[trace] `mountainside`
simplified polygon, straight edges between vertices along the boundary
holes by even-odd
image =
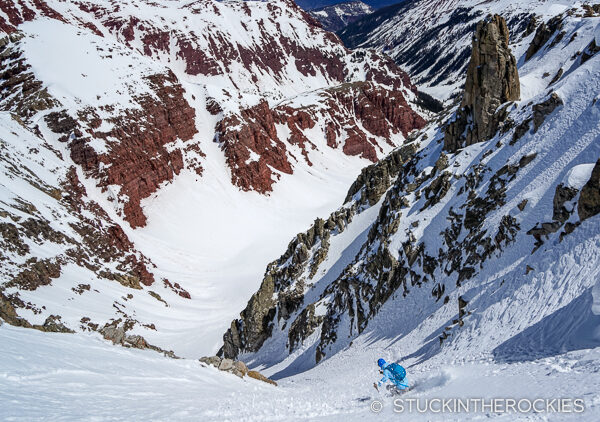
[[[447,99],[452,96],[458,96],[463,83],[470,54],[470,38],[478,22],[489,13],[495,13],[501,15],[506,19],[512,42],[517,42],[530,35],[540,23],[566,11],[573,2],[558,2],[551,0],[536,0],[524,2],[513,0],[497,0],[482,2],[478,0],[461,1],[457,0],[412,0],[382,9],[346,27],[339,35],[348,47],[371,47],[387,53],[404,69],[408,72],[420,88],[439,99]],[[590,7],[580,13],[597,13]]]
[[[353,2],[341,2],[338,0],[299,0],[295,2],[302,8],[307,11],[311,11],[333,6],[337,4],[355,3],[359,3],[359,1]],[[363,3],[374,9],[381,8],[391,4],[400,3],[406,0],[367,0],[361,3]]]
[[[28,0],[0,5],[1,50],[0,103],[3,146],[0,213],[3,241],[0,316],[11,323],[52,331],[97,331],[117,343],[146,347],[148,343],[184,354],[205,354],[216,351],[221,332],[257,286],[262,270],[290,236],[309,224],[315,214],[331,211],[362,167],[381,158],[426,122],[415,105],[416,89],[407,76],[388,57],[370,50],[351,51],[291,1],[185,2],[131,0],[124,2],[51,1]]]
[[[599,277],[600,249],[598,187],[600,172],[600,15],[588,6],[560,7],[561,2],[549,2],[547,9],[561,12],[547,22],[539,21],[526,36],[515,41],[502,16],[486,15],[473,30],[461,103],[376,164],[364,169],[349,191],[342,207],[293,239],[283,255],[268,266],[261,286],[224,336],[223,355],[240,357],[258,367],[266,367],[277,377],[286,377],[363,349],[365,359],[371,343],[387,343],[391,357],[406,366],[482,358],[499,361],[532,360],[600,345],[597,333],[598,317],[592,313],[592,289]]]
[[[350,23],[362,18],[375,10],[368,5],[360,1],[351,1],[323,7],[309,11],[309,14],[321,23],[324,29],[333,32],[335,32],[345,27]]]

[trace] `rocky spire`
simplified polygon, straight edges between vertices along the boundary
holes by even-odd
[[[502,119],[498,109],[500,105],[509,101],[518,100],[520,96],[520,86],[516,61],[508,46],[509,34],[505,19],[498,15],[489,16],[478,24],[472,43],[472,51],[471,60],[468,68],[463,99],[455,119],[446,127],[444,148],[451,152],[468,145],[487,140],[494,136]]]

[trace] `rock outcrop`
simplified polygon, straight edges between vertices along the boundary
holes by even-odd
[[[133,327],[134,320],[127,320],[122,323],[121,319],[118,319],[107,324],[98,330],[104,339],[111,341],[114,344],[129,348],[148,349],[161,353],[167,357],[178,359],[178,358],[173,351],[168,351],[148,343],[144,337],[140,335],[135,335],[126,333]]]
[[[557,30],[561,29],[563,25],[562,21],[563,19],[562,14],[553,18],[547,22],[542,22],[537,28],[534,38],[529,46],[525,56],[526,61],[530,59],[550,40],[552,36]]]
[[[464,94],[460,108],[445,130],[444,145],[445,150],[452,152],[469,145],[487,140],[494,136],[503,117],[503,111],[498,109],[503,103],[520,99],[520,86],[516,60],[508,47],[509,33],[505,20],[501,16],[496,15],[488,17],[478,24],[476,32],[473,38],[471,60],[468,68]]]
[[[563,104],[562,100],[557,93],[552,93],[549,98],[545,101],[538,104],[532,105],[533,114],[534,132],[536,132],[544,122],[549,115],[557,108]]]
[[[582,64],[586,62],[593,57],[599,52],[600,52],[600,45],[598,45],[596,39],[595,39],[590,42],[590,43],[585,49],[582,53],[581,58],[581,62]]]
[[[241,378],[247,376],[251,378],[265,382],[277,387],[277,383],[257,371],[249,370],[246,364],[242,361],[226,358],[222,358],[218,356],[201,357],[199,360],[204,366],[212,366],[221,371],[231,373]]]
[[[561,233],[560,240],[567,234],[571,233],[576,226],[572,223],[567,223],[574,210],[574,206],[570,203],[577,197],[578,189],[566,186],[561,183],[556,188],[553,200],[553,210],[552,221],[539,223],[526,233],[532,235],[535,240],[535,246],[534,251],[545,243],[548,237],[560,230],[563,226],[565,230]]]
[[[585,220],[600,213],[600,160],[598,160],[593,168],[591,177],[581,190],[578,206],[578,212],[580,220]]]
[[[45,120],[68,143],[73,161],[82,166],[85,172],[99,180],[98,185],[105,190],[109,185],[120,186],[120,194],[128,199],[123,206],[123,215],[132,227],[143,227],[146,223],[146,218],[139,203],[156,191],[162,183],[172,180],[184,167],[183,151],[166,146],[177,140],[188,141],[197,133],[194,120],[196,114],[184,97],[184,90],[174,74],[169,72],[146,76],[147,83],[154,89],[153,95],[144,95],[135,99],[140,108],[127,109],[117,116],[106,119],[111,128],[108,132],[101,130],[103,122],[95,110],[84,110],[79,113],[79,120],[75,121],[63,111],[64,120],[73,124],[52,125],[55,115],[50,113]],[[90,144],[99,141],[106,143],[108,152],[99,154]],[[197,172],[201,174],[201,168],[196,168]]]
[[[361,157],[376,163],[383,143],[389,143],[390,135],[401,134],[406,138],[412,130],[423,128],[426,121],[410,107],[403,92],[399,89],[385,89],[371,82],[354,82],[319,91],[318,102],[297,107],[286,104],[271,108],[265,100],[255,106],[225,117],[217,124],[215,138],[220,144],[232,173],[232,183],[244,190],[253,190],[263,193],[270,192],[280,173],[293,174],[293,165],[284,141],[299,147],[302,152],[302,159],[312,166],[308,153],[316,147],[304,131],[310,129],[314,137],[314,128],[320,129],[328,147],[341,149],[345,155]],[[279,133],[286,133],[290,135],[285,139],[280,138]],[[328,123],[319,125],[323,120]],[[278,127],[286,130],[278,131]]]

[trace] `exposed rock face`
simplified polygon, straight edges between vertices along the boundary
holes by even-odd
[[[581,63],[583,64],[594,56],[599,52],[600,52],[600,45],[597,44],[596,39],[595,39],[590,42],[590,43],[582,53],[581,59]]]
[[[494,15],[479,23],[473,40],[471,60],[468,69],[464,96],[461,106],[472,106],[475,110],[490,111],[493,106],[497,107],[504,102],[519,99],[520,95],[519,80],[516,65],[516,60],[508,48],[509,34],[505,19],[498,15]]]
[[[565,186],[561,183],[556,188],[553,200],[553,212],[552,221],[539,223],[526,233],[532,235],[536,241],[534,250],[540,247],[550,235],[557,232],[564,226],[565,230],[561,235],[560,240],[567,234],[573,231],[574,227],[572,223],[566,223],[569,219],[573,212],[575,207],[571,203],[577,195],[578,190],[574,188]]]
[[[553,92],[548,99],[540,103],[531,106],[532,111],[531,116],[525,119],[515,128],[510,144],[512,145],[521,139],[524,135],[530,131],[532,121],[534,124],[534,134],[540,128],[548,116],[557,108],[563,105],[562,99],[554,92]]]
[[[200,362],[205,364],[209,366],[212,366],[218,369],[221,362],[221,358],[217,356],[211,356],[209,357],[203,357],[199,359]]]
[[[288,174],[292,174],[292,168],[287,156],[285,146],[278,137],[273,112],[269,107],[266,101],[261,101],[257,106],[244,110],[240,114],[227,117],[218,123],[216,139],[221,143],[229,166],[232,170],[232,182],[244,190],[255,190],[264,193],[272,190],[273,178],[273,169]]]
[[[233,368],[234,361],[231,359],[230,359],[224,358],[226,359],[222,359],[219,365],[218,369],[222,371],[231,371]]]
[[[565,186],[561,183],[556,188],[553,201],[553,214],[551,222],[540,222],[526,233],[535,237],[535,251],[553,234],[562,229],[559,237],[559,241],[574,231],[583,221],[600,213],[600,160],[598,160],[592,170],[590,178],[580,190],[576,188]],[[571,218],[574,212],[577,208],[578,220]]]
[[[505,20],[501,16],[493,15],[479,23],[472,44],[472,51],[461,108],[457,113],[454,120],[450,122],[446,129],[444,141],[444,148],[448,151],[453,152],[462,147],[487,140],[495,135],[502,117],[498,110],[501,105],[509,101],[518,100],[520,96],[520,84],[515,58],[508,47],[509,33]]]
[[[600,160],[598,160],[593,168],[591,178],[582,188],[578,204],[578,213],[581,220],[585,220],[600,213]]]
[[[527,51],[525,56],[525,60],[528,60],[536,54],[551,38],[554,33],[563,27],[562,19],[563,20],[562,14],[553,18],[546,23],[541,23],[537,28],[536,33]]]
[[[133,228],[146,225],[146,218],[140,206],[140,201],[155,192],[163,182],[172,180],[184,167],[183,155],[180,149],[171,150],[166,146],[178,139],[185,141],[190,140],[197,131],[194,121],[195,113],[183,96],[183,89],[171,71],[166,74],[159,74],[148,76],[148,81],[155,91],[155,96],[148,95],[136,99],[142,108],[127,110],[122,114],[108,120],[112,127],[108,132],[100,131],[102,121],[93,110],[86,110],[80,113],[81,126],[72,119],[73,124],[57,123],[53,125],[52,114],[46,119],[55,132],[59,133],[70,139],[71,158],[89,174],[99,180],[99,186],[117,185],[121,188],[120,193],[128,198],[123,207],[123,214]],[[108,144],[109,152],[99,155],[89,144],[94,139],[102,139]],[[89,133],[89,137],[83,136],[82,129]],[[63,122],[69,122],[68,118],[63,118]],[[201,168],[195,169],[201,174]]]
[[[12,280],[5,284],[6,287],[17,287],[23,290],[34,290],[42,286],[50,284],[52,280],[60,276],[60,264],[49,259],[43,260],[39,260],[35,259],[28,267],[15,276]]]
[[[324,316],[315,314],[315,304],[309,304],[292,323],[288,333],[288,346],[290,351],[295,350],[298,345],[302,343],[302,341],[312,334],[322,323],[324,319]]]
[[[57,315],[52,315],[48,316],[42,325],[36,324],[32,324],[24,318],[18,316],[16,309],[20,307],[19,305],[24,305],[17,295],[13,295],[9,297],[5,295],[0,290],[0,326],[3,320],[14,326],[26,328],[30,328],[45,332],[74,333],[74,331],[65,326],[61,321],[61,317]]]
[[[575,197],[578,191],[576,189],[559,184],[556,189],[555,194],[553,201],[553,220],[560,222],[561,224],[567,221],[573,211],[572,209],[570,210],[565,207],[565,203],[572,201]]]
[[[127,320],[121,325],[121,319],[117,320],[107,324],[98,331],[105,339],[122,346],[140,349],[150,349],[161,353],[168,357],[177,358],[173,351],[167,351],[159,347],[149,344],[145,339],[145,338],[139,335],[126,334],[132,327],[132,321]]]
[[[273,295],[275,288],[272,275],[267,274],[263,280],[259,289],[251,298],[246,308],[240,315],[240,320],[232,321],[230,328],[224,336],[224,344],[222,350],[223,356],[232,358],[236,357],[245,345],[252,348],[251,350],[256,351],[271,334],[271,322],[275,316],[275,302]],[[242,328],[242,321],[247,321],[246,327]],[[243,339],[241,332],[243,329]]]
[[[314,224],[307,232],[299,234],[288,246],[286,253],[268,266],[266,273],[260,288],[251,298],[246,307],[241,313],[239,319],[232,322],[230,328],[224,336],[224,345],[222,350],[223,356],[234,358],[242,351],[257,351],[271,334],[275,318],[286,320],[301,306],[305,288],[303,280],[298,278],[306,271],[311,272],[311,267],[316,268],[327,256],[329,244],[328,240],[333,230],[342,232],[355,213],[355,208],[339,210],[326,221],[317,218]],[[314,258],[309,260],[309,251],[314,251]],[[278,299],[278,292],[285,291]]]
[[[244,190],[255,190],[262,193],[270,192],[278,176],[273,170],[288,174],[293,172],[293,161],[278,134],[278,127],[287,129],[290,135],[287,141],[301,148],[304,161],[311,165],[308,152],[315,148],[305,130],[314,128],[320,122],[327,121],[326,125],[319,126],[329,147],[342,149],[346,155],[359,156],[375,162],[381,149],[380,142],[387,142],[391,134],[401,134],[406,137],[412,130],[422,128],[426,121],[410,107],[402,90],[386,90],[370,82],[358,82],[324,90],[320,93],[319,102],[297,108],[284,104],[271,109],[265,100],[256,106],[226,117],[217,124],[216,139],[220,143],[232,172],[232,182]],[[342,145],[340,138],[345,138]]]
[[[543,123],[547,117],[549,115],[559,106],[563,105],[563,101],[556,93],[552,93],[550,97],[545,101],[541,103],[537,104],[532,107],[533,113],[534,132],[536,132]]]
[[[350,188],[344,202],[347,203],[351,201],[355,195],[360,194],[358,201],[361,206],[367,204],[371,206],[378,202],[382,196],[390,186],[394,178],[399,174],[403,167],[417,150],[418,145],[412,143],[396,150],[379,162],[364,169]]]
[[[235,361],[233,365],[233,368],[232,373],[237,376],[240,377],[247,375],[248,371],[248,369],[245,363],[241,361]]]
[[[22,39],[22,34],[15,32],[7,36],[0,39],[0,97],[4,100],[3,109],[7,110],[11,110],[24,119],[31,117],[38,111],[45,110],[57,105],[56,101],[48,94],[47,90],[40,81],[36,80],[30,69],[31,67],[23,58],[21,52],[14,48],[14,45]],[[0,18],[0,28],[2,25],[2,18]]]

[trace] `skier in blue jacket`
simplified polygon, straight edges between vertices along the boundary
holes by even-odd
[[[408,385],[402,383],[406,376],[406,370],[400,365],[396,363],[392,363],[388,364],[384,359],[379,359],[377,362],[384,376],[377,384],[373,384],[377,391],[381,385],[389,380],[399,389],[402,390],[408,388]]]

